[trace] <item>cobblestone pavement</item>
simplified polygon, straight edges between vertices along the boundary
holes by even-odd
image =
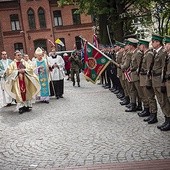
[[[48,104],[37,103],[33,105],[33,111],[20,115],[16,112],[14,112],[15,106],[0,109],[0,170],[27,170],[27,169],[31,170],[60,168],[80,166],[100,165],[101,164],[129,162],[148,160],[166,159],[170,158],[170,132],[162,132],[156,128],[157,124],[152,125],[148,125],[143,119],[138,117],[136,113],[128,113],[124,112],[125,108],[119,105],[119,101],[114,94],[98,85],[86,82],[82,76],[81,88],[73,87],[71,81],[65,81],[65,91],[64,98],[57,100],[53,97]],[[159,124],[163,122],[163,115],[159,112],[158,116]]]

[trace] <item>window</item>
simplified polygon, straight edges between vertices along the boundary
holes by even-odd
[[[77,9],[72,9],[72,13],[73,23],[74,25],[81,24],[80,14],[78,13]]]
[[[61,12],[60,10],[55,10],[57,11],[53,11],[54,21],[54,25],[57,26],[62,26],[63,25],[62,21]]]
[[[47,50],[47,45],[46,41],[48,40],[45,39],[36,39],[38,40],[34,40],[34,48],[35,50],[39,47],[43,48],[46,52]]]
[[[80,37],[78,36],[76,36],[75,39],[76,48],[77,50],[81,50],[82,48],[82,42]]]
[[[14,46],[15,51],[18,50],[22,53],[24,52],[23,48],[23,44],[21,43],[15,43]]]
[[[46,24],[45,15],[44,9],[40,8],[39,7],[38,14],[39,20],[40,28],[46,28]]]
[[[34,11],[31,9],[29,9],[27,13],[28,17],[29,27],[31,29],[35,29],[36,27],[35,22],[35,18]]]
[[[11,27],[13,31],[18,30],[20,30],[20,27],[18,14],[12,14],[11,16],[10,14]]]
[[[58,51],[66,51],[65,40],[64,38],[58,38],[63,42],[64,46],[62,46],[58,44],[57,45]]]

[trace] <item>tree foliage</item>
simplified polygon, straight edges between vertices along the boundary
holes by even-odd
[[[73,4],[78,5],[80,14],[81,13],[85,13],[93,16],[94,18],[94,23],[100,27],[99,31],[100,39],[102,43],[109,43],[108,37],[107,33],[108,33],[107,27],[109,28],[110,32],[111,38],[114,39],[121,41],[123,40],[124,36],[128,34],[132,34],[136,32],[136,29],[132,23],[132,21],[138,18],[144,26],[145,25],[153,25],[152,20],[156,21],[158,23],[153,29],[162,35],[167,34],[169,29],[170,11],[170,0],[60,0],[58,1],[61,6],[64,5]]]

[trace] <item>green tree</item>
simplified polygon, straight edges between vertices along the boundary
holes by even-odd
[[[85,13],[93,16],[94,18],[95,24],[99,26],[99,34],[100,40],[103,44],[107,44],[109,43],[107,26],[109,28],[112,40],[113,39],[115,39],[119,41],[122,41],[125,35],[135,33],[136,31],[132,22],[135,19],[140,19],[142,24],[145,25],[152,25],[152,15],[158,22],[158,32],[161,34],[167,33],[169,29],[169,19],[170,11],[169,0],[155,0],[157,1],[151,0],[59,0],[60,5],[71,4],[75,4],[79,6],[79,12],[81,13]]]

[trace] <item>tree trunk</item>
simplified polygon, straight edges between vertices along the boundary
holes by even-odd
[[[107,23],[108,25],[107,20],[107,15],[103,14],[101,15],[99,15],[99,31],[100,43],[105,44],[103,45],[109,44],[109,39],[107,33]]]

